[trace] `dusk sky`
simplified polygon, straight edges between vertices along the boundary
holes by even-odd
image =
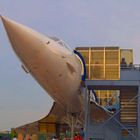
[[[0,0],[0,14],[9,17],[9,18],[32,28],[44,34],[52,36],[56,36],[62,39],[72,48],[79,46],[119,46],[122,48],[133,48],[135,57],[134,59],[134,63],[140,63],[140,18],[140,0],[68,0],[21,0]],[[31,76],[30,74],[26,74],[21,67],[21,62],[19,61],[11,48],[10,44],[6,35],[2,22],[0,22],[0,130],[8,130],[12,127],[15,127],[40,119],[48,113],[51,108],[53,101],[49,95],[45,92]]]

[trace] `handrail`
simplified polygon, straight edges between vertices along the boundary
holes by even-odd
[[[125,64],[121,64],[120,66],[121,70],[139,70],[140,72],[140,64],[133,64],[129,65]]]

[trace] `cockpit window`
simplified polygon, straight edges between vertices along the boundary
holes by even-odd
[[[60,39],[56,37],[52,36],[54,37],[50,36],[49,37],[49,38],[55,41],[59,41]]]
[[[63,46],[64,47],[65,47],[70,50],[72,50],[68,47],[69,46],[65,44],[64,41],[58,38],[53,36],[54,37],[49,36],[49,38],[55,41],[59,44]]]

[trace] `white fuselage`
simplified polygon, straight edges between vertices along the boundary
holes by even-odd
[[[81,75],[82,68],[81,64],[79,60],[74,53],[69,50],[62,44],[61,44],[49,37],[44,36],[27,27],[24,26],[8,19],[4,17],[2,17],[3,23],[4,25],[10,41],[15,52],[24,65],[32,75],[38,82],[48,93],[54,100],[63,106],[66,110],[66,111],[73,112],[79,112],[81,109],[80,91]]]

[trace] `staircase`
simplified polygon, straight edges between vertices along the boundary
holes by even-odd
[[[123,89],[125,90],[121,91],[120,98],[120,103],[121,107],[120,118],[121,122],[126,123],[136,123],[137,119],[137,99],[136,94],[137,96],[136,92],[137,93],[136,89],[130,89],[132,90],[128,89]]]

